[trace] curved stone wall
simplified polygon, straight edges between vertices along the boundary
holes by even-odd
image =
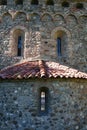
[[[0,82],[0,129],[3,130],[54,130],[86,130],[87,128],[87,84],[86,80],[65,79],[65,81],[62,77],[62,79],[58,79],[54,80],[54,79],[44,80],[38,79],[40,80],[30,80],[24,81],[26,80],[16,81],[6,81]],[[39,91],[42,87],[44,87],[48,88],[49,92],[48,97],[48,113],[45,113],[45,115],[40,113],[39,108],[40,101],[39,98],[40,98]]]

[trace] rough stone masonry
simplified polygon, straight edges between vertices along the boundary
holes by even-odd
[[[87,0],[78,0],[53,0],[55,1],[47,0],[37,0],[37,3],[33,0],[8,0],[3,2],[3,0],[0,3],[0,130],[87,130]],[[60,39],[60,42],[57,40]]]

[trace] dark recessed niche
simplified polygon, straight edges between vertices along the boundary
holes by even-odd
[[[0,5],[7,5],[7,0],[0,0]]]
[[[69,2],[65,1],[63,2],[62,3],[62,7],[69,7]]]
[[[83,7],[84,7],[82,3],[77,3],[76,6],[77,9],[83,9]]]
[[[31,5],[38,5],[38,0],[31,0]]]
[[[23,5],[23,0],[15,0],[15,4],[18,5]]]
[[[46,5],[54,5],[54,4],[53,0],[47,0],[46,3]]]
[[[46,41],[43,43],[47,44],[49,42]]]

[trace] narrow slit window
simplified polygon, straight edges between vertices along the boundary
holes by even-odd
[[[45,111],[46,109],[46,93],[42,91],[41,94],[41,109],[40,107],[41,111]]]
[[[20,35],[18,38],[18,56],[21,56],[22,52],[22,37]]]
[[[57,48],[58,56],[61,56],[61,38],[57,38]]]
[[[42,115],[44,115],[48,113],[48,104],[49,106],[48,102],[49,92],[48,88],[44,87],[43,86],[40,90],[40,95],[39,99],[40,97],[39,108],[39,113]]]

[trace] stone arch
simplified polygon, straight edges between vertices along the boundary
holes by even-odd
[[[57,24],[61,24],[65,23],[65,21],[64,17],[60,14],[55,14],[54,17],[54,22],[57,22]]]
[[[48,13],[44,13],[41,18],[42,21],[52,21],[53,20],[52,16]]]
[[[71,26],[75,26],[78,22],[77,17],[75,15],[71,14],[69,14],[66,18],[66,20],[67,24]]]
[[[61,30],[61,31],[66,33],[67,37],[70,39],[71,38],[71,34],[70,31],[63,27],[56,27],[51,33],[51,37],[52,39],[56,39],[57,38],[56,33],[57,31]]]
[[[40,21],[40,15],[37,13],[32,13],[30,16],[30,20],[32,21],[36,21],[36,22]]]
[[[2,22],[3,22],[10,23],[12,21],[12,16],[9,12],[5,12],[2,16]],[[9,21],[10,21],[10,22],[9,22]]]
[[[15,19],[13,20],[17,19],[21,20],[26,21],[27,19],[26,13],[21,11],[17,11],[14,15],[13,19]]]
[[[79,22],[79,23],[83,24],[87,24],[87,15],[83,15],[78,18]]]
[[[26,53],[26,47],[25,49],[26,45],[26,40],[29,36],[28,30],[24,27],[22,26],[17,26],[13,28],[10,32],[10,44],[11,50],[10,50],[11,52],[11,56],[17,56],[17,46],[18,40],[17,42],[18,38],[17,40],[18,36],[22,36],[22,43],[23,41],[22,45],[23,43],[22,50],[22,55],[21,55],[24,59],[26,57],[25,53],[26,55],[25,51]]]

